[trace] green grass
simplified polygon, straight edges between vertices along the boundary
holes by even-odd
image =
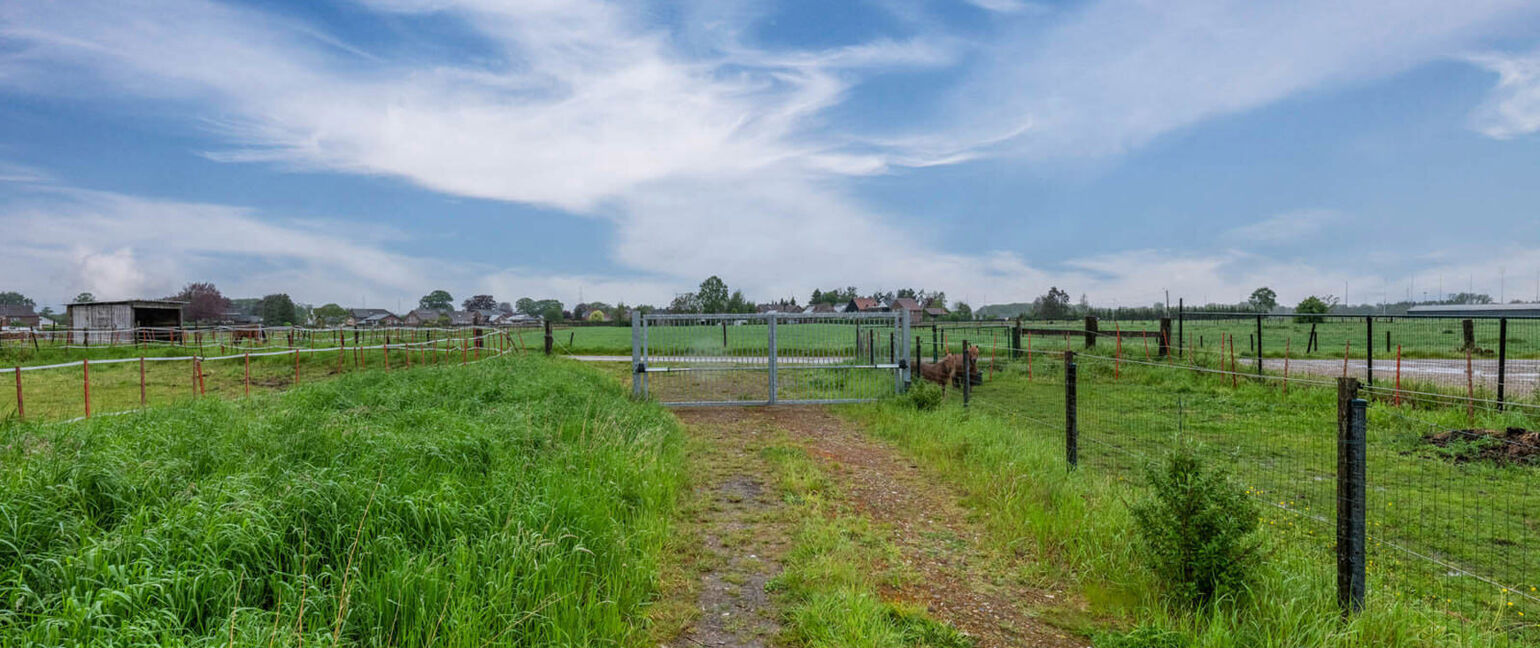
[[[771,446],[760,453],[775,467],[778,488],[791,507],[798,525],[792,547],[783,559],[784,571],[768,584],[784,609],[783,638],[787,644],[815,648],[869,647],[874,648],[928,647],[937,648],[969,648],[974,643],[951,626],[936,621],[917,607],[883,599],[880,586],[895,586],[908,576],[898,551],[869,519],[854,513],[840,498],[835,484],[803,449],[792,446]]]
[[[280,332],[271,332],[267,340],[231,339],[227,332],[212,332],[196,336],[189,334],[183,342],[153,342],[134,346],[126,333],[119,339],[95,337],[89,347],[66,345],[61,333],[58,342],[7,338],[0,339],[0,369],[66,363],[89,359],[93,361],[115,359],[200,356],[205,357],[302,349],[327,349],[345,347],[414,344],[418,349],[438,347],[458,351],[462,345],[474,345],[472,328],[449,331],[404,329],[378,330],[338,333],[308,332],[292,339]],[[533,348],[541,348],[540,333],[523,332],[526,338],[534,341]],[[511,329],[507,331],[510,340],[516,341],[520,331]],[[493,338],[485,338],[484,345],[497,343]],[[495,329],[483,328],[483,336],[492,333]]]
[[[1368,611],[1345,624],[1339,623],[1334,597],[1333,525],[1335,454],[1335,392],[1295,386],[1286,396],[1274,385],[1243,379],[1233,388],[1229,379],[1167,369],[1122,368],[1117,381],[1109,364],[1087,359],[1079,367],[1080,470],[1065,470],[1062,369],[1053,358],[1039,357],[1030,382],[1020,361],[975,391],[975,407],[966,413],[954,402],[936,412],[918,412],[898,401],[853,407],[848,412],[963,488],[991,526],[993,542],[1042,557],[1045,577],[1077,588],[1090,606],[1087,613],[1065,613],[1091,630],[1103,623],[1149,626],[1145,633],[1171,632],[1179,645],[1220,646],[1497,645],[1528,640],[1540,608],[1532,600],[1397,550],[1396,544],[1523,590],[1535,585],[1540,499],[1528,485],[1536,479],[1535,467],[1454,462],[1420,439],[1427,431],[1468,427],[1463,408],[1409,409],[1378,403],[1371,408],[1369,498],[1370,565]],[[1196,615],[1168,608],[1141,562],[1127,506],[1142,494],[1138,468],[1172,448],[1179,437],[1200,444],[1211,458],[1226,463],[1262,506],[1269,559],[1248,594]],[[1477,426],[1536,425],[1522,413],[1477,412]]]
[[[658,560],[683,476],[678,424],[659,407],[630,403],[616,383],[585,367],[529,356],[465,367],[361,373],[245,401],[208,400],[75,424],[0,422],[0,645],[286,645],[607,646],[645,644],[644,608],[655,593]]]

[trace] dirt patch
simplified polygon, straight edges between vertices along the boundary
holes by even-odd
[[[694,602],[677,637],[663,638],[668,646],[710,646],[756,648],[770,645],[780,630],[778,615],[765,585],[781,571],[780,560],[790,543],[790,524],[783,504],[762,480],[771,473],[758,451],[770,442],[772,431],[751,421],[719,416],[725,411],[715,410],[717,416],[695,416],[683,411],[680,416],[697,442],[690,456],[698,477],[689,507],[691,520],[684,531],[696,545],[691,561],[697,572],[687,594]]]
[[[1042,610],[1071,604],[1064,594],[1042,590],[1019,579],[1021,556],[1002,556],[985,549],[982,525],[971,521],[958,492],[928,476],[892,448],[867,437],[822,407],[778,407],[680,411],[681,417],[693,424],[728,423],[780,430],[822,462],[857,511],[887,530],[913,577],[882,592],[888,599],[923,605],[935,619],[944,621],[970,636],[982,648],[1013,646],[1089,646],[1089,642],[1048,624],[1038,616]]]
[[[1502,464],[1530,464],[1540,462],[1540,433],[1516,427],[1509,427],[1502,431],[1489,429],[1473,429],[1453,430],[1426,435],[1424,439],[1427,443],[1443,448],[1450,459],[1457,462],[1486,461]]]

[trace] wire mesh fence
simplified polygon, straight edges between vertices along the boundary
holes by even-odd
[[[1336,377],[1304,373],[1287,378],[1265,360],[1262,374],[1238,352],[1232,362],[1228,343],[1245,344],[1239,330],[1214,329],[1226,339],[1226,353],[1172,355],[1164,360],[1130,356],[1126,337],[1121,353],[1075,352],[1072,372],[1062,352],[1035,353],[1031,360],[1007,346],[997,379],[976,390],[970,406],[1030,431],[1062,438],[1078,469],[1102,472],[1114,480],[1139,483],[1145,468],[1182,445],[1225,465],[1260,508],[1263,525],[1277,540],[1328,566],[1346,550],[1337,533],[1344,481],[1342,413]],[[1440,623],[1516,645],[1540,639],[1540,548],[1540,496],[1533,485],[1540,469],[1540,407],[1442,390],[1420,391],[1379,380],[1353,392],[1366,399],[1361,470],[1363,566],[1370,604],[1388,601],[1415,606]]]

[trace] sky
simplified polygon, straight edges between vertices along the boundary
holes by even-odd
[[[213,281],[230,297],[285,292],[301,302],[408,309],[426,292],[662,304],[713,274],[760,302],[853,284],[866,292],[924,287],[976,305],[1030,300],[1054,285],[1103,306],[1243,301],[1256,286],[1271,286],[1286,305],[1316,293],[1365,304],[1472,290],[1508,299],[1540,300],[1540,7],[1528,0],[1106,0],[836,1],[354,0],[348,1],[22,0],[0,3],[0,286],[57,307],[83,291],[101,298],[164,297],[190,281]]]

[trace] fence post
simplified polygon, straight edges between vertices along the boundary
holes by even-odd
[[[1179,298],[1177,317],[1177,347],[1178,355],[1185,350],[1184,324],[1185,316],[1184,302],[1183,298]]]
[[[642,375],[645,371],[641,358],[641,319],[642,315],[640,311],[633,309],[631,313],[631,338],[633,350],[632,355],[632,394],[634,399],[640,400],[642,396]],[[724,347],[725,343],[725,321],[724,323]]]
[[[902,311],[899,317],[898,329],[895,336],[890,333],[890,345],[894,345],[893,353],[903,352],[901,356],[896,360],[899,365],[899,392],[902,393],[907,391],[912,381],[912,372],[908,356],[907,342],[898,345],[896,340],[907,340],[911,320],[910,311],[906,309]],[[914,362],[918,362],[917,355]]]
[[[1066,457],[1068,469],[1075,469],[1078,464],[1077,393],[1077,366],[1074,359],[1074,352],[1066,350],[1065,355],[1065,387]]]
[[[1507,331],[1508,319],[1502,317],[1499,321],[1498,373],[1497,382],[1497,410],[1503,412],[1505,397]]]
[[[1022,346],[1022,321],[1019,315],[1015,322],[1012,333],[1011,342],[1011,356],[1013,360],[1021,358]]]
[[[83,379],[84,401],[84,410],[86,418],[90,418],[91,414],[90,384],[89,377],[89,359],[82,359]]]
[[[1337,540],[1337,598],[1343,617],[1362,610],[1365,590],[1366,543],[1365,539],[1366,493],[1366,401],[1358,398],[1359,382],[1354,378],[1338,378]]]
[[[1256,320],[1255,349],[1256,371],[1259,376],[1264,374],[1263,357],[1263,315],[1257,315]]]
[[[1169,356],[1171,351],[1172,324],[1172,319],[1168,316],[1159,318],[1159,331],[1158,354],[1161,358],[1165,358]]]
[[[971,398],[972,368],[972,355],[970,352],[969,340],[963,338],[962,343],[963,376],[964,382],[962,387],[963,399],[963,405],[966,409],[969,406]]]
[[[938,329],[934,322],[931,327],[932,329],[932,346],[933,364],[939,362],[939,358]]]
[[[1462,350],[1468,350],[1472,351],[1476,350],[1474,327],[1473,319],[1462,319],[1462,327],[1463,341]]]
[[[141,407],[147,406],[146,375],[145,357],[142,354],[139,359],[139,380]]]
[[[1366,316],[1366,384],[1372,386],[1374,383],[1374,356],[1373,315]]]
[[[544,354],[548,356],[552,355],[554,340],[552,329],[552,323],[547,319],[544,323]]]
[[[23,398],[22,379],[22,372],[20,366],[16,366],[14,370],[16,395],[17,399],[17,411],[19,420],[25,420],[25,414]]]
[[[778,389],[778,379],[777,368],[778,364],[777,353],[777,321],[776,314],[772,312],[767,315],[768,321],[768,352],[767,356],[768,374],[768,404],[773,405],[777,403]],[[856,338],[859,342],[859,332]]]
[[[1094,316],[1086,316],[1084,320],[1085,334],[1085,348],[1089,349],[1094,347],[1096,343],[1096,335],[1098,330],[1098,319]]]

